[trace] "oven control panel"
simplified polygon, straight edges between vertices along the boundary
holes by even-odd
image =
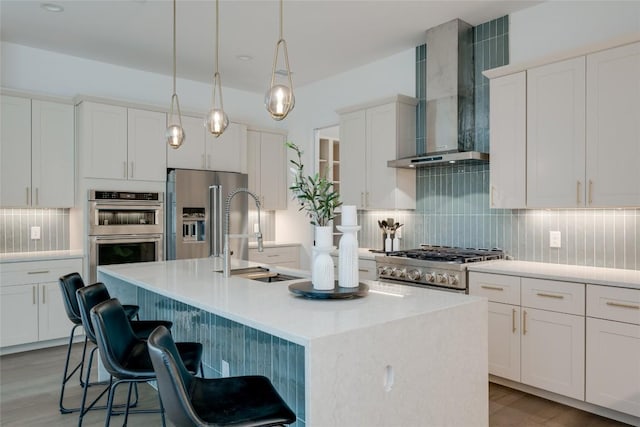
[[[377,261],[377,274],[378,280],[383,281],[404,282],[415,285],[427,285],[458,289],[466,289],[466,269],[452,269],[430,266],[419,266],[403,265],[398,263],[390,262],[388,256],[385,262]]]

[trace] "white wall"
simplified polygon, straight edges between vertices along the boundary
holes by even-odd
[[[539,58],[554,53],[572,49],[635,32],[640,32],[640,1],[551,1],[510,14],[509,40],[510,44],[510,63],[515,64]]]
[[[43,50],[10,43],[2,42],[0,46],[0,83],[4,88],[67,97],[73,97],[79,94],[159,106],[168,109],[170,104],[172,89],[172,77]],[[223,87],[225,107],[231,121],[246,123],[265,127],[280,128],[284,126],[273,121],[264,107],[263,95]],[[177,90],[182,110],[204,114],[211,107],[211,93],[212,85],[189,80],[177,79]]]

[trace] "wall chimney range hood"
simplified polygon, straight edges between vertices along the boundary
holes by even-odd
[[[426,64],[426,136],[426,152],[415,156],[388,161],[388,167],[405,168],[425,167],[456,163],[470,163],[487,162],[489,158],[488,153],[474,151],[475,117],[473,44],[473,26],[461,20],[455,19],[426,31],[427,58]]]

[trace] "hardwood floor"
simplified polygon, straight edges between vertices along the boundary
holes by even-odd
[[[21,427],[68,426],[76,424],[78,420],[77,413],[63,415],[58,411],[59,386],[66,349],[64,346],[4,356],[0,357],[0,425]],[[495,427],[537,427],[541,426],[556,427],[618,427],[627,425],[495,384],[489,384],[489,425]],[[161,426],[160,414],[136,414],[129,417],[129,426]],[[140,408],[154,408],[158,406],[157,395],[154,389],[144,384],[140,389]],[[82,390],[75,379],[68,383],[65,399],[65,406],[77,406],[80,401]],[[85,417],[83,425],[88,427],[104,425],[105,410],[96,410],[88,413]],[[77,343],[72,354],[74,360],[79,360],[81,346]],[[123,418],[119,416],[112,418],[112,425],[121,425]],[[100,386],[90,387],[90,396],[95,396],[100,390]],[[124,401],[124,395],[126,387],[122,386],[118,396],[120,402]]]

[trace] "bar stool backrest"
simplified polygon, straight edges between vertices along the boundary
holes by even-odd
[[[65,310],[70,321],[75,324],[81,324],[82,322],[81,316],[76,297],[76,291],[86,285],[79,273],[75,272],[59,277],[59,285],[63,298]]]
[[[96,334],[91,320],[90,313],[91,309],[102,302],[107,301],[111,298],[105,285],[98,281],[97,283],[81,288],[76,291],[76,303],[79,309],[80,315],[85,332],[90,341],[96,344]]]

